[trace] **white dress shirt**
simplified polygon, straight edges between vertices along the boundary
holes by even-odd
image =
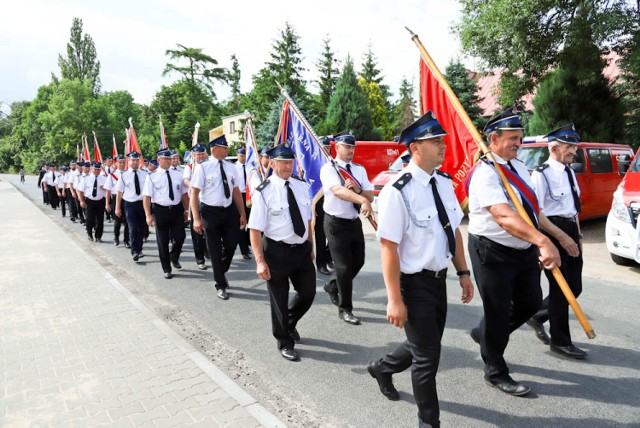
[[[236,170],[232,163],[225,161],[221,161],[213,158],[198,165],[193,173],[191,184],[191,188],[196,188],[200,190],[200,202],[210,206],[221,207],[226,207],[230,206],[232,202],[233,189],[238,187],[238,180],[236,174]],[[229,198],[225,197],[222,179],[220,169],[220,163],[222,163],[227,179],[229,190]]]
[[[246,189],[245,172],[246,162],[245,164],[241,164],[238,160],[234,165],[236,169],[236,175],[238,178],[239,188],[241,192],[242,193],[246,193]]]
[[[575,206],[570,183],[565,168],[565,164],[550,158],[544,163],[550,165],[541,171],[534,170],[531,175],[533,187],[537,195],[541,212],[546,216],[559,216],[567,218],[575,217],[577,213]],[[580,195],[580,190],[578,186],[574,171],[570,168],[568,168],[573,178],[578,196]]]
[[[351,202],[345,201],[335,196],[331,188],[335,186],[342,186],[343,184],[338,174],[335,170],[330,161],[321,167],[320,176],[325,197],[324,204],[325,213],[337,217],[345,219],[355,219],[359,214]],[[365,168],[358,164],[351,163],[351,174],[361,183],[363,192],[373,190],[373,185],[369,182]],[[336,158],[335,162],[346,169],[348,164]]]
[[[274,174],[268,179],[269,183],[260,191],[255,191],[252,196],[252,208],[248,224],[248,228],[261,231],[270,239],[291,244],[302,244],[308,237],[308,222],[312,217],[311,203],[308,192],[309,187],[306,182],[293,177],[288,180],[284,180]],[[289,208],[287,188],[284,184],[288,181],[294,195],[305,226],[305,234],[301,237],[297,235],[294,230]]]
[[[493,205],[507,203],[515,212],[515,208],[510,201],[501,183],[498,173],[489,165],[480,160],[480,165],[476,168],[470,181],[468,198],[469,208],[469,221],[468,232],[475,235],[482,236],[505,246],[517,249],[525,249],[529,247],[530,243],[515,237],[499,226],[488,208]],[[532,183],[527,167],[519,160],[514,158],[511,163],[521,178],[532,188]],[[495,161],[506,166],[507,162],[494,153]],[[519,191],[512,185],[513,191],[522,203]]]
[[[104,188],[108,191],[112,191],[112,194],[115,194],[115,188],[117,184],[118,180],[119,181],[123,171],[116,169],[116,170],[110,173],[105,182]]]
[[[144,197],[142,191],[146,178],[149,173],[140,169],[134,171],[131,167],[127,171],[123,172],[115,187],[116,192],[123,193],[122,199],[128,202],[133,202],[142,201]],[[134,174],[138,175],[140,187],[140,195],[136,194]]]
[[[145,181],[142,192],[144,196],[149,196],[152,203],[167,207],[176,205],[181,202],[182,195],[186,193],[186,188],[183,183],[182,178],[182,172],[170,167],[169,171],[159,167],[155,173],[148,175]],[[169,180],[167,174],[170,174],[173,190],[173,199],[170,198],[169,191]]]
[[[100,174],[97,177],[93,174],[89,174],[84,178],[82,186],[79,190],[83,192],[85,199],[88,199],[96,201],[105,198],[106,192],[104,189],[104,185],[106,178],[104,175]],[[94,184],[97,180],[96,195],[97,196],[93,196]]]
[[[451,180],[434,172],[431,176],[412,161],[385,186],[379,194],[378,230],[377,235],[378,239],[385,239],[398,244],[401,273],[412,274],[424,270],[439,271],[447,267],[452,257],[449,250],[447,236],[438,216],[430,180],[435,176],[437,189],[444,206],[454,234],[464,216],[455,195]],[[411,179],[399,190],[392,185],[403,178],[405,173],[411,173]]]

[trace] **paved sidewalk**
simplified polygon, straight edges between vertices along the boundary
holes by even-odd
[[[5,180],[0,180],[0,221],[2,228],[0,243],[0,341],[0,426],[65,427],[113,426],[167,427],[171,426],[232,427],[285,427],[284,423],[258,403],[120,284],[41,211]]]

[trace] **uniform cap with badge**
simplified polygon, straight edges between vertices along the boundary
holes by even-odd
[[[563,143],[572,144],[574,145],[579,143],[580,139],[579,135],[576,131],[573,123],[569,123],[545,135],[549,142],[558,141]]]
[[[206,148],[205,146],[201,144],[196,144],[198,145],[193,146],[191,150],[193,154],[194,153],[206,153]]]
[[[483,132],[487,135],[497,130],[524,130],[521,120],[515,107],[512,107],[496,115],[489,120],[484,129]]]
[[[225,135],[218,136],[220,137],[215,138],[209,142],[209,146],[211,147],[215,147],[215,146],[228,148],[228,144]]]
[[[399,136],[399,143],[404,144],[408,147],[411,142],[434,138],[442,136],[448,135],[436,118],[432,111],[428,111],[428,112],[404,129]]]
[[[267,154],[271,160],[295,160],[295,155],[288,142],[277,145],[268,150]]]

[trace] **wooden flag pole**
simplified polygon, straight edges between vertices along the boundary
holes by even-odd
[[[491,163],[500,178],[503,187],[506,191],[510,200],[519,214],[530,226],[534,226],[532,222],[501,169],[497,167],[495,159],[468,115],[455,94],[431,57],[419,39],[417,34],[413,33],[409,28],[405,27],[412,36],[412,39],[417,46],[423,60],[441,86],[444,90],[459,116],[462,120],[482,152]],[[551,270],[553,275],[589,339],[594,339],[596,335],[559,268],[557,267]]]

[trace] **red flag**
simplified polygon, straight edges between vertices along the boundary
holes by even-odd
[[[83,158],[84,162],[89,162],[90,160],[90,153],[87,140],[86,135],[83,135]]]
[[[118,155],[117,145],[116,144],[115,136],[116,135],[112,134],[113,141],[112,156],[114,160],[114,162]]]
[[[129,118],[130,127],[129,130],[129,151],[131,152],[135,151],[141,154],[141,150],[139,145],[138,142],[134,127],[132,123],[131,118]]]
[[[440,169],[453,177],[453,185],[457,198],[463,209],[467,207],[467,196],[464,184],[467,174],[473,165],[473,156],[477,152],[478,147],[473,137],[458,114],[445,92],[427,66],[424,61],[420,60],[420,81],[421,113],[423,114],[429,110],[433,111],[438,120],[448,134],[445,138],[447,146],[444,161]]]
[[[94,161],[102,163],[103,162],[101,152],[98,143],[97,138],[95,132],[93,132],[94,140]]]

